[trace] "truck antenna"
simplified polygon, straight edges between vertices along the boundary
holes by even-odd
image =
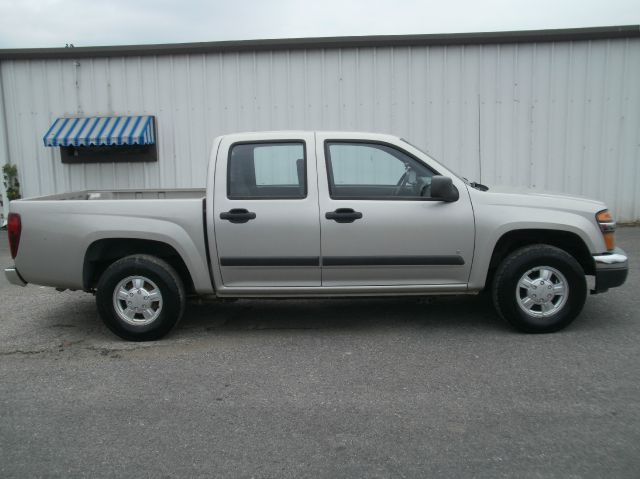
[[[478,94],[478,150],[479,173],[479,182],[482,183],[482,171],[481,150],[482,152],[481,145],[481,105],[480,94]]]

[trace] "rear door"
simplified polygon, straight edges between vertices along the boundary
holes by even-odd
[[[268,141],[261,135],[226,136],[221,142],[216,162],[214,198],[214,218],[215,236],[222,283],[229,287],[253,287],[320,286],[320,238],[316,165],[313,133],[284,134],[269,134]]]
[[[383,142],[375,135],[356,137],[343,133],[328,134],[319,132],[316,138],[319,171],[321,239],[322,257],[322,286],[462,285],[467,283],[473,256],[475,226],[471,204],[465,184],[457,178],[452,178],[460,194],[458,201],[448,203],[431,199],[429,192],[431,177],[442,172],[435,169],[439,166],[427,164],[427,158],[420,158],[418,151],[396,139]]]

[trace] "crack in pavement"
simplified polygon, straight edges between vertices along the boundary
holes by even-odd
[[[128,348],[113,348],[97,346],[84,346],[77,348],[71,348],[72,345],[78,343],[73,343],[69,345],[58,345],[54,347],[30,350],[20,349],[4,351],[0,351],[0,357],[24,355],[25,356],[35,356],[49,353],[56,354],[67,352],[78,352],[83,351],[98,352],[101,356],[121,357],[119,353],[149,349],[153,349],[151,346],[147,346]]]

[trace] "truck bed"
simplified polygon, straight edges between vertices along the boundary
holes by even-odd
[[[83,273],[87,253],[95,242],[112,239],[143,240],[159,242],[171,246],[182,258],[191,275],[196,291],[200,294],[207,294],[213,291],[208,268],[203,221],[205,189],[169,189],[157,190],[134,189],[113,191],[97,190],[80,191],[33,198],[12,202],[12,211],[20,215],[22,224],[22,237],[15,264],[26,281],[41,285],[72,289],[85,289]]]
[[[88,190],[64,193],[26,199],[25,201],[51,201],[72,200],[76,201],[81,200],[123,200],[152,199],[156,200],[193,199],[201,199],[205,197],[206,193],[206,189],[131,189],[129,190]]]

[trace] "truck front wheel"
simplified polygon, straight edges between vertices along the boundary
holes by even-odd
[[[148,255],[132,255],[121,259],[110,265],[102,275],[97,286],[96,300],[99,313],[106,326],[117,335],[127,340],[138,341],[156,340],[166,335],[179,321],[183,313],[185,305],[185,293],[183,284],[178,274],[168,263],[156,257]]]
[[[497,269],[493,284],[493,298],[495,307],[499,315],[520,331],[531,333],[547,333],[559,330],[570,324],[581,311],[585,303],[587,290],[585,274],[580,264],[567,251],[548,245],[539,244],[524,247],[513,252],[505,258]]]

